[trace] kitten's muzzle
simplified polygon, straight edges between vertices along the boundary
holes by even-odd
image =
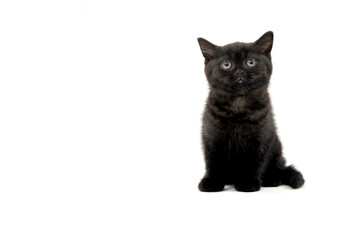
[[[244,83],[245,82],[244,75],[244,71],[240,68],[235,72],[236,78],[237,76],[236,81],[240,83]]]
[[[237,77],[238,77],[242,78],[244,75],[244,71],[240,68],[238,69],[237,69],[236,73],[235,73]]]

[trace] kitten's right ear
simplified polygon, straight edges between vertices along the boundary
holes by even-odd
[[[216,55],[217,49],[218,47],[205,39],[201,38],[196,39],[198,40],[202,53],[205,58],[206,62],[212,59],[217,56]]]

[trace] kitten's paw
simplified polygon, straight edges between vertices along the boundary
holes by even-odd
[[[280,177],[273,177],[269,178],[264,178],[261,185],[264,187],[277,187],[281,185],[282,183]]]
[[[204,177],[200,182],[198,186],[199,190],[203,192],[216,192],[224,190],[225,184],[218,180],[214,178]]]
[[[305,181],[301,173],[293,166],[289,166],[282,170],[282,183],[291,187],[295,189],[299,188],[303,185]]]
[[[305,181],[301,173],[299,172],[295,172],[289,177],[288,182],[289,180],[288,185],[291,187],[295,189],[299,188],[303,185]]]
[[[237,191],[248,192],[252,192],[259,191],[261,187],[261,185],[260,181],[256,180],[251,180],[253,181],[243,181],[235,184],[235,188]]]

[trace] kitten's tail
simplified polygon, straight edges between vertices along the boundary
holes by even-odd
[[[289,186],[295,189],[299,188],[303,185],[305,181],[301,173],[292,165],[285,168],[281,171],[281,183]]]

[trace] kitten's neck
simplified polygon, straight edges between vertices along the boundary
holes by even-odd
[[[254,108],[252,107],[261,105],[262,106],[270,104],[270,99],[267,88],[259,88],[261,89],[256,89],[247,93],[242,95],[240,94],[230,93],[226,91],[218,90],[210,90],[209,97],[210,102],[215,103],[223,104],[227,105],[235,110],[235,109],[239,110],[243,108]]]

